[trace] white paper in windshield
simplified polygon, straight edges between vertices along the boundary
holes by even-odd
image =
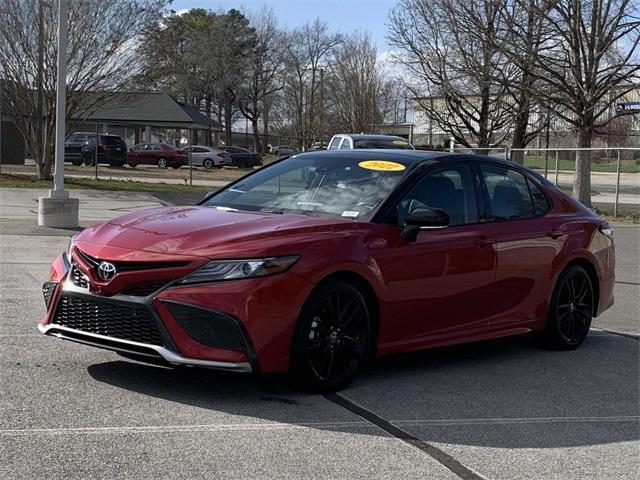
[[[343,211],[341,215],[343,217],[347,217],[354,218],[359,216],[360,212],[358,211]]]

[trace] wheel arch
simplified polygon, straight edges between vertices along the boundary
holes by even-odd
[[[364,297],[368,309],[370,314],[372,334],[371,337],[371,355],[375,355],[377,348],[378,340],[378,336],[380,328],[380,304],[376,292],[368,279],[359,273],[352,270],[339,270],[331,273],[322,278],[313,288],[309,296],[320,286],[332,281],[341,281],[350,284],[359,290]]]

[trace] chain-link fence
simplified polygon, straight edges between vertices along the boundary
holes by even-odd
[[[556,149],[510,149],[508,158],[523,164],[538,171],[555,184],[571,194],[576,172],[576,159],[578,150],[588,152],[590,161],[591,199],[592,205],[599,211],[614,215],[640,215],[640,148],[601,148],[575,149],[560,148]]]
[[[517,162],[536,170],[567,193],[572,194],[576,170],[576,158],[578,150],[589,151],[591,170],[591,203],[600,212],[616,216],[623,215],[631,215],[636,216],[640,214],[640,148],[591,148],[587,149],[565,148],[537,148],[517,149],[506,147],[484,148],[456,148],[449,150],[461,153],[479,154]]]

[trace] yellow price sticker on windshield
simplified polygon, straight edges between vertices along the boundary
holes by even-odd
[[[398,145],[406,145],[409,143],[403,140],[395,140],[391,143]]]
[[[362,168],[378,171],[403,171],[406,167],[402,164],[390,161],[380,160],[367,160],[369,161],[364,161],[357,164]]]

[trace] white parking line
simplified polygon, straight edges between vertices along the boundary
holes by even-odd
[[[629,416],[609,416],[587,417],[534,417],[512,418],[482,418],[418,420],[389,420],[392,424],[415,426],[446,426],[469,425],[501,425],[524,424],[570,423],[598,423],[629,422],[640,421],[640,416],[636,415]]]
[[[336,428],[379,428],[369,422],[363,421],[354,421],[350,422],[303,422],[294,424],[280,423],[253,423],[151,426],[89,427],[14,429],[0,430],[0,436],[57,435],[117,434],[176,433],[263,430],[284,430]],[[471,425],[492,425],[568,423],[604,423],[640,421],[640,415],[627,416],[571,417],[492,418],[484,419],[480,418],[427,420],[391,420],[391,424],[406,426],[448,426]]]
[[[355,421],[353,422],[326,422],[290,424],[282,423],[253,423],[231,424],[185,425],[159,426],[109,427],[54,428],[48,429],[12,429],[0,430],[0,436],[57,435],[115,434],[139,433],[178,433],[230,431],[273,430],[283,430],[335,428],[377,428],[366,421]]]

